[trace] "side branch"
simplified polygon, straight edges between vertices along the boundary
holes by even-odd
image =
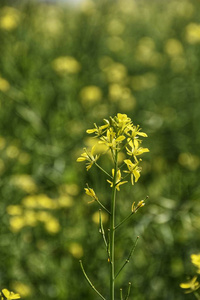
[[[116,279],[117,277],[126,265],[128,263],[129,263],[131,257],[137,245],[137,244],[139,237],[138,235],[136,239],[136,240],[130,252],[128,257],[124,263],[115,276]]]
[[[95,161],[95,165],[103,172],[109,177],[112,179],[114,178],[107,172],[97,163]]]
[[[131,282],[129,282],[127,294],[125,298],[125,300],[128,300],[130,294],[131,286]]]
[[[100,297],[104,300],[106,300],[98,291],[91,282],[86,273],[83,267],[82,261],[80,260],[79,262],[83,273],[88,283],[91,287],[99,296]]]

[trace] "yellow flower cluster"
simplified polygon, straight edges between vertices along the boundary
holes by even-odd
[[[192,279],[184,283],[182,283],[181,282],[180,287],[186,290],[185,293],[190,293],[194,292],[200,288],[200,284],[197,279],[198,279],[198,276],[196,274]],[[191,254],[191,261],[194,266],[197,267],[196,273],[199,274],[200,274],[200,254]]]
[[[123,170],[124,173],[127,173],[125,177],[129,175],[131,176],[131,181],[132,185],[137,182],[140,176],[141,169],[142,168],[138,166],[141,160],[137,158],[145,152],[149,152],[149,149],[141,147],[141,141],[140,137],[147,137],[146,133],[142,132],[140,127],[134,125],[129,117],[125,114],[118,113],[114,118],[110,117],[110,120],[104,119],[104,125],[98,127],[95,123],[93,129],[88,129],[87,132],[89,134],[95,134],[95,136],[98,140],[96,144],[92,147],[91,152],[84,147],[84,152],[76,161],[81,162],[86,161],[86,167],[87,171],[94,165],[100,167],[97,163],[98,158],[99,160],[100,154],[95,154],[95,150],[98,144],[102,144],[106,147],[107,151],[106,152],[110,151],[114,160],[114,154],[119,154],[125,151],[129,159],[124,159],[121,166],[118,166],[116,177],[116,187],[119,191],[119,186],[127,182],[123,180],[121,173],[121,169],[123,169],[125,165],[127,169]],[[91,195],[91,190],[86,189],[86,193],[94,199],[94,195]],[[110,178],[114,179],[114,168],[112,171],[112,175],[107,174]],[[112,188],[114,182],[107,180]]]

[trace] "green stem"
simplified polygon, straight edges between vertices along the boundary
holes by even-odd
[[[114,178],[107,172],[97,163],[95,161],[95,165],[103,172],[112,179]]]
[[[106,300],[94,286],[91,282],[86,273],[83,267],[82,261],[80,260],[79,262],[83,273],[85,277],[85,279],[86,279],[88,283],[91,287],[99,296],[100,297],[104,300]]]
[[[138,235],[136,239],[136,240],[130,252],[128,257],[120,269],[115,276],[116,279],[117,277],[124,268],[126,265],[127,264],[128,264],[133,253],[136,247],[139,237]]]
[[[110,225],[110,300],[114,300],[114,296],[115,280],[115,273],[114,275],[115,269],[114,255],[115,241],[115,211],[116,195],[116,191],[117,171],[118,167],[117,158],[117,149],[114,154],[113,152],[114,169],[113,186],[112,191],[111,206]]]
[[[125,219],[118,224],[115,228],[116,229],[120,226],[131,217],[134,213],[135,212],[131,212]]]

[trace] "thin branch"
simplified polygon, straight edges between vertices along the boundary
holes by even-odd
[[[110,211],[101,203],[97,197],[93,197],[94,201],[95,201],[110,215],[111,215]],[[90,185],[86,184],[87,188],[91,191],[92,189],[88,186]]]
[[[120,226],[131,217],[134,213],[134,211],[132,212],[122,221],[117,225],[115,226],[115,230],[116,229]]]
[[[126,265],[128,263],[129,263],[131,257],[137,245],[137,244],[139,237],[138,235],[136,239],[136,240],[130,252],[128,257],[124,263],[115,276],[116,279],[117,277]]]
[[[131,282],[129,282],[127,294],[125,298],[125,300],[128,300],[130,294],[131,286]]]
[[[141,206],[140,204],[143,203],[143,205],[142,205],[143,207],[145,202],[143,202],[149,198],[147,195],[146,198],[143,200],[139,201],[135,209],[133,209],[131,213],[123,220],[117,225],[115,226],[115,230],[116,229],[120,226],[126,221],[135,213],[136,213]]]
[[[110,215],[111,215],[110,211],[97,199],[96,198],[97,203]]]
[[[106,240],[105,233],[103,226],[101,214],[101,209],[99,209],[99,223],[100,227],[99,228],[99,232],[102,234],[103,240],[107,250],[108,252],[108,244]]]
[[[98,291],[91,282],[88,277],[83,267],[82,261],[80,259],[79,263],[80,261],[80,265],[83,273],[88,283],[91,287],[99,296],[100,297],[104,300],[106,300]]]
[[[120,288],[120,300],[123,300],[123,297],[122,288]]]
[[[103,172],[112,179],[114,178],[106,171],[97,163],[95,161],[95,165]]]

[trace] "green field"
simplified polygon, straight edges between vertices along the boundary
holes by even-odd
[[[0,0],[0,220],[0,289],[6,288],[21,294],[22,299],[33,300],[77,300],[81,299],[94,300],[99,298],[87,285],[79,265],[79,258],[83,261],[91,280],[106,296],[108,292],[108,263],[99,232],[97,203],[88,204],[88,199],[84,193],[85,182],[95,188],[105,204],[110,200],[110,188],[104,177],[94,168],[88,173],[83,165],[76,162],[84,146],[91,147],[95,141],[85,133],[87,128],[93,128],[93,123],[102,124],[102,119],[121,113],[126,114],[148,134],[143,145],[151,150],[143,156],[141,178],[134,186],[128,185],[122,189],[117,208],[123,218],[129,213],[133,201],[137,202],[148,195],[149,199],[144,207],[116,235],[116,264],[120,266],[128,254],[136,237],[140,236],[137,247],[124,273],[117,278],[116,291],[121,287],[126,287],[128,280],[132,282],[131,300],[172,300],[195,299],[193,294],[185,295],[178,285],[196,272],[190,261],[190,254],[200,252],[200,94],[200,4],[198,0],[145,1],[123,0],[89,0],[76,7],[64,5],[20,1]],[[110,225],[105,217],[105,228]]]

